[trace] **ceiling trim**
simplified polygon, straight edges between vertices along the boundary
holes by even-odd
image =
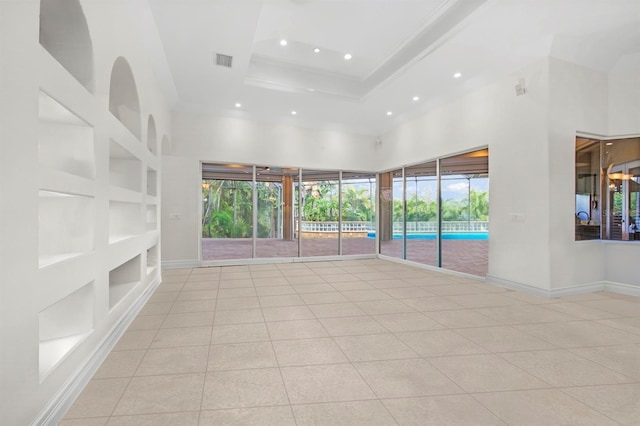
[[[250,61],[249,70],[245,78],[245,84],[275,90],[293,93],[321,93],[332,96],[362,102],[376,89],[398,78],[403,72],[423,59],[440,47],[461,29],[464,21],[489,0],[443,0],[430,20],[426,22],[414,36],[406,41],[391,55],[365,78],[359,78],[296,64],[262,55],[253,54]]]

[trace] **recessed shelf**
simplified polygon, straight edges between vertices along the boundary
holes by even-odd
[[[157,244],[152,247],[148,249],[147,250],[147,275],[149,275],[157,268],[158,264],[158,248]]]
[[[140,105],[135,80],[129,64],[126,59],[122,57],[118,57],[114,63],[111,75],[109,95],[109,110],[139,141],[141,137],[141,126]]]
[[[157,206],[155,205],[147,205],[146,222],[146,230],[148,231],[157,230]]]
[[[94,80],[93,57],[93,51],[90,33],[82,7],[78,1],[58,0],[40,1],[39,42],[77,81],[90,91],[93,91]]]
[[[41,382],[51,370],[86,337],[90,334],[94,327],[94,290],[92,281],[84,286],[38,313],[39,327],[39,369]]]
[[[147,148],[152,154],[157,155],[157,137],[156,130],[155,121],[152,115],[150,115],[148,120],[147,133]]]
[[[134,203],[115,201],[109,201],[109,243],[113,243],[121,240],[135,236],[142,233],[142,228],[141,203]]]
[[[113,309],[115,305],[127,295],[141,280],[141,256],[139,255],[133,258],[109,272],[109,309]]]
[[[138,192],[141,192],[142,168],[142,164],[140,160],[113,140],[110,140],[110,155],[109,160],[110,182],[112,185]]]
[[[94,132],[92,127],[44,92],[39,93],[39,131],[38,148],[39,166],[45,167],[89,179],[95,179],[95,173]]]
[[[94,198],[58,192],[39,190],[39,267],[42,268],[93,250],[94,238]]]
[[[151,168],[147,168],[147,194],[153,196],[157,196],[157,172]]]

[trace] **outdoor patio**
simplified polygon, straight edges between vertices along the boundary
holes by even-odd
[[[443,268],[484,277],[488,271],[488,240],[443,240],[442,245]],[[202,260],[248,259],[252,257],[252,242],[251,238],[243,239],[216,239],[202,238]],[[297,257],[298,240],[289,241],[277,239],[258,239],[256,243],[256,257],[263,258]],[[407,260],[430,265],[435,265],[436,253],[436,240],[407,240]],[[338,240],[334,238],[302,238],[302,257],[329,256],[338,255]],[[343,243],[343,255],[375,254],[375,240],[368,238],[344,238]],[[390,241],[382,241],[381,254],[387,256],[401,258],[402,254],[402,240],[397,239]]]

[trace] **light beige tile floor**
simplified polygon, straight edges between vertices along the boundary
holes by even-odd
[[[60,425],[399,425],[640,425],[640,298],[603,292],[552,300],[499,288],[486,283],[381,260],[340,261],[220,267],[163,271],[163,282],[65,416]]]

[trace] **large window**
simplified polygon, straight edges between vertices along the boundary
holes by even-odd
[[[609,140],[601,140],[577,137],[576,142],[575,205],[575,240],[605,239],[627,241],[636,241],[640,239],[640,138],[633,138]]]
[[[227,164],[212,164],[204,163],[202,169],[202,260],[248,259],[253,258],[279,258],[346,255],[359,254],[375,254],[375,208],[376,174],[364,172],[349,172]]]
[[[459,155],[419,164],[380,174],[381,187],[380,196],[380,254],[475,275],[485,276],[488,271],[489,180],[488,169],[488,148]]]

